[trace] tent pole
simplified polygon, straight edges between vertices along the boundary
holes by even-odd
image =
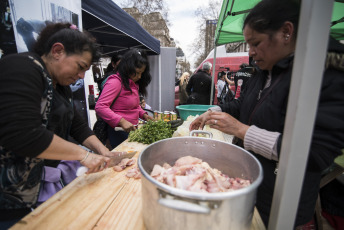
[[[298,33],[296,44],[294,64],[292,72],[291,86],[288,101],[287,112],[279,162],[278,171],[273,198],[268,229],[284,229],[282,230],[294,229],[293,223],[295,219],[302,187],[308,156],[316,113],[322,78],[330,29],[331,17],[334,1],[312,0],[303,0],[301,7]]]
[[[161,69],[161,52],[159,55],[159,63],[158,67],[159,75],[159,111],[161,111],[162,107],[162,84],[161,80],[162,82]]]
[[[216,59],[216,52],[217,48],[215,44],[215,41],[214,44],[214,56],[213,60],[212,73],[212,79],[211,90],[210,101],[210,105],[212,105],[214,92],[214,85],[215,75]]]

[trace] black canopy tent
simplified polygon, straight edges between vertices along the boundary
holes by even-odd
[[[156,55],[160,54],[160,41],[155,38],[151,35],[133,18],[118,6],[111,0],[100,0],[96,1],[92,0],[82,0],[82,15],[83,29],[91,33],[97,40],[97,41],[101,46],[103,56],[111,56],[114,52],[122,53],[131,48],[137,48],[145,50],[148,55]]]

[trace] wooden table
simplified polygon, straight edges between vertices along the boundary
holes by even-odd
[[[26,216],[10,229],[23,229],[27,230],[32,229],[55,229],[109,229],[132,230],[145,230],[141,209],[142,209],[141,194],[141,179],[127,178],[125,175],[128,169],[121,172],[115,172],[111,167],[101,172],[81,176],[77,178],[64,188],[45,202],[32,212]],[[138,150],[138,154],[133,158],[138,158],[139,153],[147,146],[136,142],[129,142],[125,141],[114,150],[119,151]],[[251,229],[254,230],[260,230],[265,228],[258,213],[255,208]]]

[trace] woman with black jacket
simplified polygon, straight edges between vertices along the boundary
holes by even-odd
[[[191,124],[190,129],[198,129],[207,124],[225,133],[234,135],[238,145],[254,153],[263,166],[264,178],[262,183],[258,190],[256,206],[265,224],[268,225],[273,195],[281,145],[285,123],[296,41],[296,36],[299,14],[299,4],[292,1],[273,1],[266,0],[259,3],[253,8],[245,19],[243,32],[246,41],[250,46],[249,56],[253,58],[258,71],[251,78],[238,100],[234,100],[228,103],[215,108],[203,114]],[[337,62],[332,60],[331,56],[344,57],[344,46],[338,42],[331,39],[328,50],[328,57],[323,79],[308,161],[297,212],[294,227],[310,226],[314,223],[313,218],[319,187],[321,172],[332,164],[335,157],[339,156],[344,146],[344,68]]]

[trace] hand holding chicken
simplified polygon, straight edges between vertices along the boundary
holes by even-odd
[[[190,131],[192,130],[203,129],[205,125],[209,125],[210,127],[218,130],[224,133],[231,135],[233,135],[241,139],[244,139],[245,134],[249,127],[249,126],[242,123],[227,113],[223,112],[217,112],[207,111],[195,119],[190,125]]]

